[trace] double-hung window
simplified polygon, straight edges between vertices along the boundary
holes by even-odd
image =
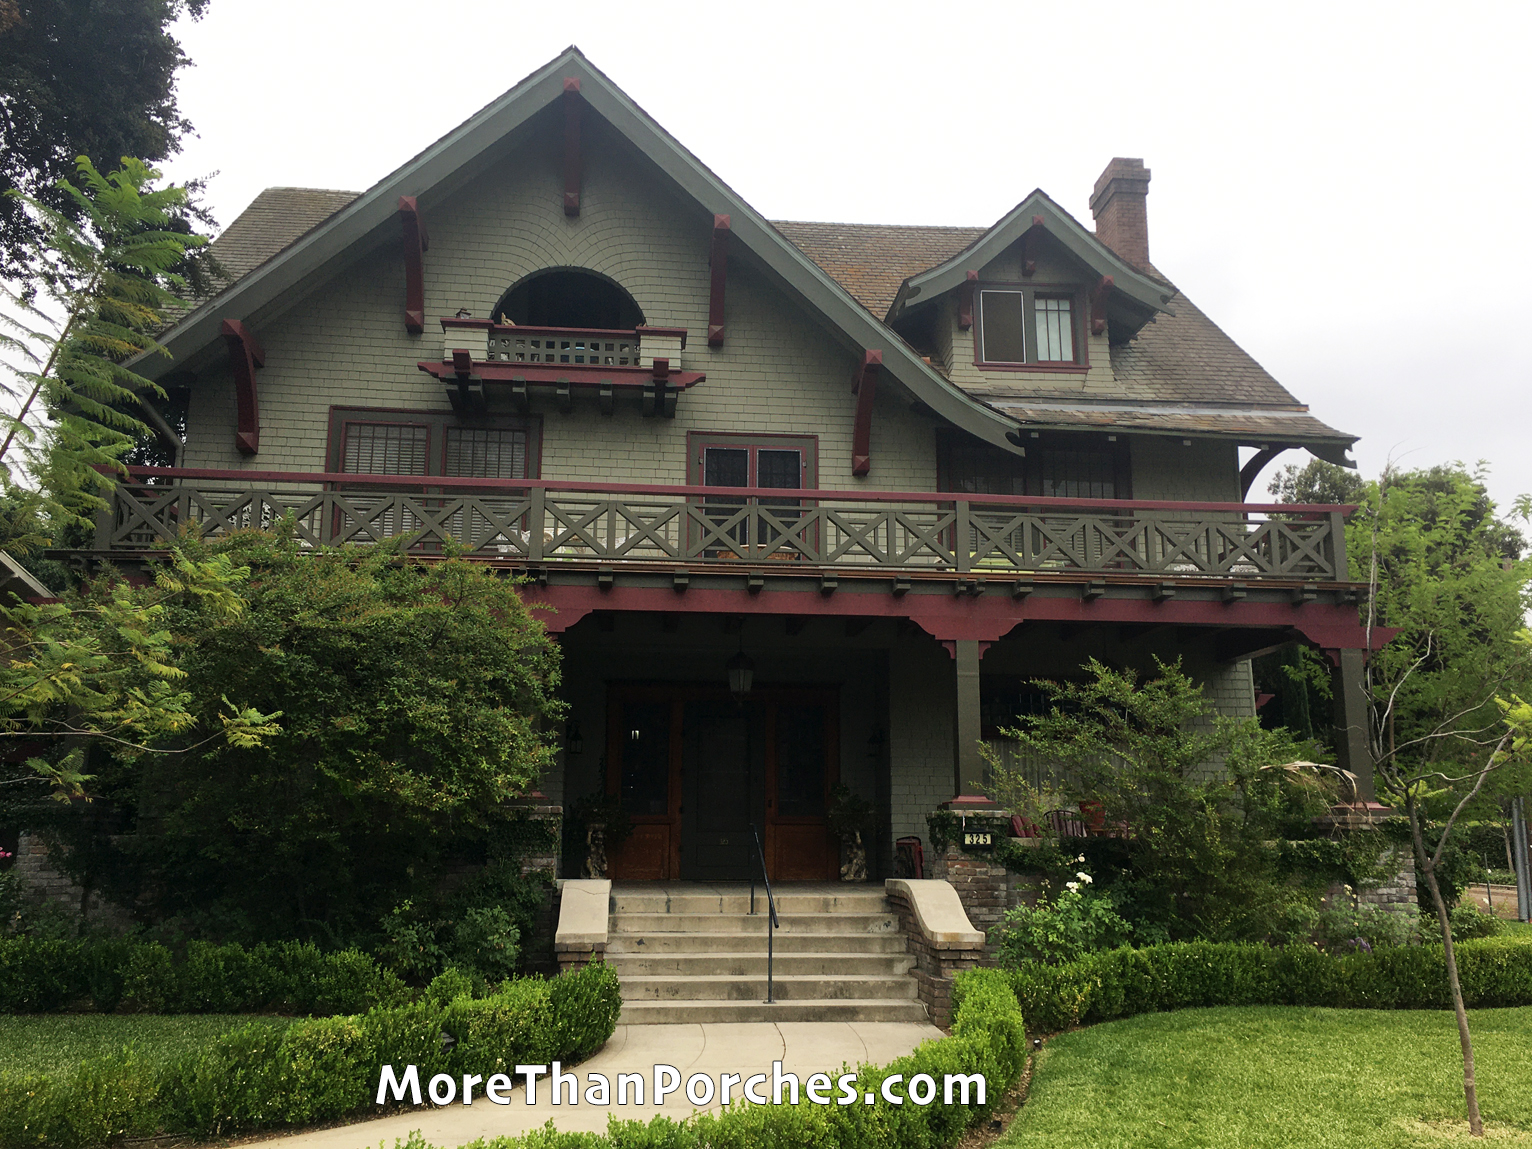
[[[1083,359],[1080,331],[1079,300],[1074,292],[1027,286],[980,287],[977,341],[977,358],[980,365],[1057,367],[1081,364]]]

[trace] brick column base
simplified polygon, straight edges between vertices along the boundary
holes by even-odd
[[[951,1027],[953,1013],[952,991],[953,979],[958,971],[979,965],[984,957],[983,949],[949,948],[934,945],[923,935],[912,908],[904,894],[889,890],[888,899],[898,916],[910,952],[915,958],[914,976],[918,987],[918,999],[926,1006],[932,1024],[944,1030]]]

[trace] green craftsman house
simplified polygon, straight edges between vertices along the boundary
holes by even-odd
[[[1344,506],[1270,507],[1243,503],[1258,470],[1296,447],[1341,464],[1354,437],[1322,424],[1150,263],[1146,208],[1150,173],[1138,159],[1112,159],[1094,186],[1089,226],[1036,190],[989,228],[774,222],[762,217],[573,48],[361,193],[280,187],[264,191],[216,242],[233,284],[182,317],[163,339],[171,356],[144,364],[185,406],[184,430],[161,423],[175,466],[138,469],[102,521],[92,554],[122,563],[156,553],[192,525],[210,534],[269,523],[289,512],[312,544],[367,543],[406,533],[422,554],[458,542],[475,559],[520,575],[564,648],[569,719],[558,768],[541,785],[550,805],[618,794],[636,829],[609,861],[617,879],[741,880],[757,872],[753,827],[773,881],[835,878],[842,858],[825,825],[829,792],[839,782],[871,802],[870,876],[892,875],[900,837],[926,835],[926,816],[943,802],[979,799],[981,741],[1029,703],[1029,679],[1077,674],[1088,657],[1131,668],[1179,655],[1227,714],[1253,714],[1251,655],[1297,640],[1324,652],[1336,669],[1343,764],[1357,775],[1360,801],[1373,797],[1358,695],[1365,643],[1343,554]]]

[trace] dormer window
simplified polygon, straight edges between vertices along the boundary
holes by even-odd
[[[1074,292],[1028,286],[989,286],[980,290],[979,322],[976,336],[978,365],[1008,367],[1054,367],[1079,365],[1082,359],[1076,319],[1078,308]]]

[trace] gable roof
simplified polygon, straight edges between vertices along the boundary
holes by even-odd
[[[710,213],[730,214],[733,242],[744,246],[768,276],[793,293],[853,353],[882,350],[884,376],[900,384],[939,417],[992,444],[1016,451],[1014,422],[951,384],[865,308],[642,110],[572,46],[435,143],[175,324],[160,340],[171,356],[136,364],[146,375],[159,376],[216,345],[223,318],[236,318],[256,325],[282,312],[300,294],[363,253],[397,237],[399,196],[414,196],[426,212],[463,181],[510,151],[524,136],[534,115],[562,97],[565,77],[579,78],[584,105],[607,121],[688,196]]]
[[[1133,270],[1039,190],[990,228],[765,221],[572,47],[365,193],[301,188],[267,188],[216,240],[212,249],[237,282],[181,319],[162,339],[179,362],[215,342],[224,316],[258,322],[281,311],[283,298],[332,272],[347,253],[397,238],[396,197],[415,194],[426,209],[458,181],[512,147],[519,128],[562,91],[563,76],[578,75],[586,101],[709,211],[731,213],[733,232],[779,281],[817,310],[853,350],[883,349],[885,368],[939,416],[991,443],[1014,446],[1016,425],[1076,428],[1118,426],[1146,433],[1215,435],[1248,443],[1289,442],[1341,463],[1354,437],[1324,425],[1155,269]],[[884,321],[916,286],[929,299],[1001,251],[1032,226],[1032,215],[1081,259],[1135,292],[1113,295],[1136,312],[1136,335],[1110,352],[1117,394],[1093,401],[1004,382],[961,389],[929,366]],[[140,365],[146,374],[163,374],[174,366],[162,359]]]

